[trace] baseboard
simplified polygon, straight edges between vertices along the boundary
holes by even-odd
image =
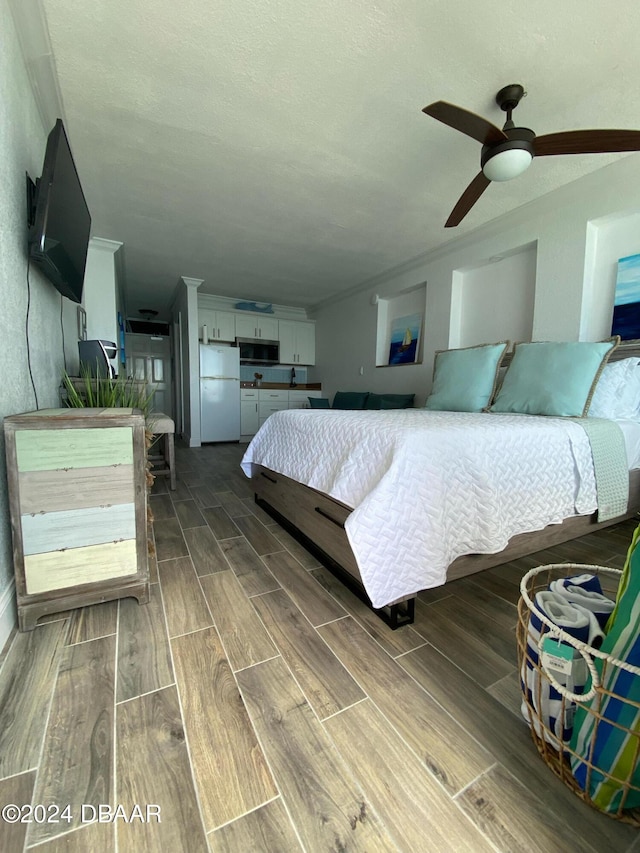
[[[7,640],[13,629],[17,624],[17,614],[15,598],[15,580],[12,578],[8,586],[0,596],[0,651],[2,650]]]

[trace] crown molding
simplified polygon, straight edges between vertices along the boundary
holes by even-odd
[[[204,280],[196,278],[181,276],[180,281],[184,283],[188,287],[196,289],[200,287]]]
[[[112,240],[105,238],[95,237],[91,237],[89,243],[90,248],[99,250],[106,253],[115,254],[123,246],[122,242]]]
[[[48,133],[54,125],[58,117],[67,125],[55,60],[53,54],[47,22],[42,0],[7,0],[13,18],[17,36],[29,80],[44,130]]]

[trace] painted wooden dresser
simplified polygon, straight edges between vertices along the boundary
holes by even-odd
[[[4,423],[19,628],[30,631],[42,615],[131,595],[146,604],[149,597],[145,460],[145,419],[137,409],[63,409],[43,410],[6,417]]]

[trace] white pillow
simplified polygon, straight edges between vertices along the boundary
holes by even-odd
[[[588,417],[595,417],[613,419],[622,419],[627,418],[640,419],[640,358],[629,358],[606,364],[596,385],[588,413]]]

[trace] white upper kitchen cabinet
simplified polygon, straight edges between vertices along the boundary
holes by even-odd
[[[279,320],[279,331],[280,351],[279,356],[281,364],[303,365],[315,365],[315,323],[289,320]]]
[[[206,324],[208,341],[220,341],[231,342],[235,341],[236,335],[236,315],[232,312],[218,311],[207,309],[199,308],[198,313],[199,339],[203,341],[203,328]]]
[[[259,314],[251,314],[243,315],[237,314],[235,319],[236,323],[236,336],[240,338],[259,339],[270,340],[274,341],[278,340],[278,321],[276,318]]]

